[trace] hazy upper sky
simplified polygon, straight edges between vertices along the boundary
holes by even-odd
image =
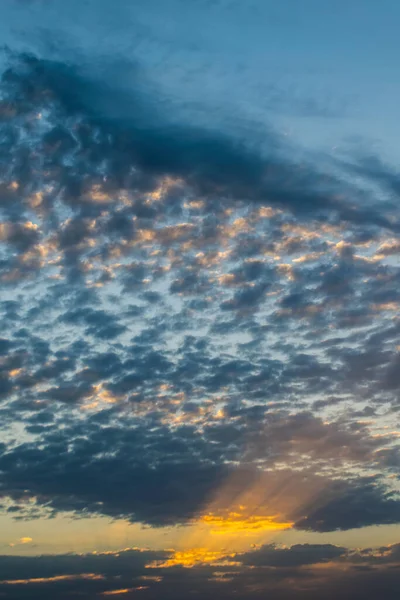
[[[399,396],[400,351],[399,286],[400,225],[398,27],[400,8],[396,1],[229,0],[3,0],[0,9],[0,320],[0,597],[28,599],[119,596],[152,599],[202,597],[300,600],[398,598],[400,593]]]
[[[110,9],[110,0],[31,1],[4,0],[2,10],[1,34],[4,43],[13,48],[33,50],[47,57],[78,61],[97,73],[114,60],[126,66],[114,74],[121,84],[132,85],[132,74],[125,71],[129,64],[139,66],[147,80],[189,117],[207,122],[225,118],[248,120],[260,127],[277,125],[304,147],[347,148],[349,144],[360,144],[366,151],[377,144],[389,159],[397,159],[399,128],[398,112],[399,82],[397,71],[399,5],[395,0],[385,0],[379,5],[372,0],[356,0],[334,3],[317,0],[286,0],[280,3],[269,0],[230,1],[140,0],[115,0]]]

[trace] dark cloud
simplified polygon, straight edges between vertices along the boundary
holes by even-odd
[[[169,434],[166,428],[150,433],[144,427],[129,429],[99,426],[93,423],[91,430],[87,429],[85,434],[90,436],[86,441],[82,431],[76,430],[74,438],[45,429],[46,449],[42,450],[28,444],[21,445],[16,452],[4,452],[1,458],[1,469],[8,473],[3,482],[1,491],[5,495],[17,498],[24,488],[26,494],[37,497],[38,504],[45,504],[57,511],[75,511],[79,514],[100,513],[116,517],[121,516],[158,525],[186,521],[197,514],[219,482],[228,472],[223,466],[212,463],[212,452],[209,457],[205,445],[200,438],[194,438],[190,427],[179,435]],[[49,396],[53,399],[68,403],[77,401],[77,394],[83,392],[66,388],[54,397],[55,390],[50,390]],[[205,454],[202,460],[197,459],[199,453]]]
[[[56,593],[59,598],[68,598],[72,595],[83,595],[87,598],[107,597],[105,593],[126,590],[124,597],[133,598],[139,594],[145,598],[183,598],[195,594],[205,597],[213,593],[226,600],[233,595],[241,599],[250,598],[262,599],[266,594],[282,600],[325,598],[332,600],[339,595],[345,599],[372,600],[380,589],[389,600],[395,599],[399,589],[398,562],[398,550],[396,546],[381,548],[375,552],[368,549],[350,550],[328,545],[309,545],[305,544],[283,549],[273,545],[235,556],[236,565],[196,565],[189,569],[178,566],[167,568],[154,566],[174,553],[134,549],[102,554],[66,555],[29,557],[0,556],[0,591],[10,598],[52,598]],[[323,563],[329,563],[325,569]]]
[[[382,489],[378,482],[353,481],[350,486],[336,485],[321,503],[310,507],[310,513],[298,521],[296,527],[319,531],[330,531],[340,529],[347,529],[376,524],[387,524],[400,522],[400,500],[395,494]]]
[[[244,564],[254,566],[263,567],[290,568],[322,563],[330,562],[346,555],[348,551],[344,548],[332,545],[317,545],[304,544],[300,545],[294,545],[289,548],[278,548],[274,545],[264,546],[257,550],[240,555],[240,561]]]
[[[107,187],[111,193],[115,184],[129,183],[132,163],[141,168],[146,175],[148,189],[157,177],[165,174],[182,178],[199,193],[211,195],[210,199],[214,204],[216,194],[224,204],[224,198],[244,199],[248,202],[262,203],[267,201],[288,207],[296,212],[326,215],[332,210],[346,220],[392,228],[392,222],[374,210],[343,203],[334,198],[340,184],[315,171],[296,168],[293,164],[278,161],[273,158],[263,159],[261,155],[230,137],[206,132],[201,129],[182,127],[168,121],[148,95],[139,75],[135,92],[122,87],[113,77],[113,69],[106,71],[110,79],[101,81],[68,65],[25,55],[3,75],[3,80],[12,90],[9,102],[19,117],[29,114],[40,106],[48,110],[54,102],[62,117],[84,115],[88,120],[73,136],[57,123],[46,134],[42,140],[45,162],[47,149],[51,152],[51,162],[60,170],[61,182],[65,184],[64,197],[67,203],[75,205],[77,196],[84,198],[87,185],[79,170],[66,169],[62,162],[70,153],[76,158],[84,151],[89,175],[101,182],[100,163],[107,166]],[[73,240],[82,240],[82,225],[75,223]],[[20,167],[25,170],[25,179],[32,168],[25,155]],[[12,94],[22,99],[16,109]],[[69,246],[72,242],[66,232],[62,237]],[[70,172],[68,180],[62,179]]]

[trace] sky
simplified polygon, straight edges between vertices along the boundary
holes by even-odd
[[[122,597],[158,600],[216,597],[223,599],[348,600],[398,599],[400,592],[400,311],[400,223],[398,29],[400,7],[396,1],[254,0],[2,0],[0,38],[0,598],[19,600]]]

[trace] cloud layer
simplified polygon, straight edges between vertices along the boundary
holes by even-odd
[[[0,381],[2,442],[0,457],[2,509],[20,520],[72,511],[79,516],[101,514],[156,526],[193,523],[207,515],[225,517],[242,506],[244,518],[271,516],[300,530],[322,532],[400,522],[400,500],[396,492],[399,464],[398,423],[399,397],[399,243],[398,176],[378,160],[353,159],[330,168],[309,161],[295,162],[291,150],[271,131],[261,147],[240,140],[232,133],[179,124],[168,102],[151,91],[137,67],[135,89],[123,87],[106,67],[102,79],[73,65],[25,55],[12,57],[2,79],[0,172],[2,324]],[[243,558],[243,564],[276,569],[283,562],[289,572],[319,561],[342,560],[340,548],[309,548],[286,551],[266,548]],[[104,585],[88,578],[85,586]]]
[[[389,600],[396,599],[399,586],[399,546],[384,547],[377,549],[350,550],[330,545],[309,545],[305,544],[284,548],[265,546],[246,554],[239,554],[233,557],[222,557],[217,564],[209,565],[200,562],[188,568],[180,564],[170,567],[157,567],[157,561],[168,556],[167,552],[159,553],[135,549],[127,549],[118,553],[90,555],[69,555],[30,557],[0,557],[0,573],[7,573],[0,582],[0,592],[13,599],[60,598],[68,598],[78,593],[89,599],[106,597],[110,595],[127,598],[186,598],[189,593],[205,597],[213,593],[222,598],[230,598],[233,594],[238,598],[264,598],[266,593],[281,600],[296,598],[335,598],[339,595],[345,599],[365,600],[375,598],[377,593],[384,593]]]

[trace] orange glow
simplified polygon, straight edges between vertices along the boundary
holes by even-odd
[[[9,375],[12,379],[13,378],[19,375],[22,371],[21,367],[16,369],[12,369],[14,370],[9,371]]]
[[[130,588],[126,588],[108,591],[103,592],[102,595],[109,596],[124,594],[134,591],[139,591],[143,590],[148,589],[148,586],[138,586],[140,587]]]
[[[139,229],[137,232],[137,243],[146,242],[150,242],[156,239],[156,233],[154,230],[148,229]]]
[[[43,193],[41,192],[37,192],[32,195],[28,201],[29,204],[32,209],[38,208],[42,204],[43,200]],[[13,188],[16,189],[18,188]]]
[[[111,197],[106,193],[102,190],[101,186],[97,184],[98,185],[93,185],[88,195],[89,198],[93,201],[97,203],[106,203],[111,201]]]
[[[117,403],[118,399],[117,397],[112,395],[107,389],[103,389],[102,383],[97,385],[93,386],[93,394],[89,399],[89,403],[82,406],[82,410],[93,410],[104,405]]]
[[[180,178],[176,178],[169,176],[165,176],[160,183],[160,185],[147,195],[146,205],[151,203],[160,201],[168,192],[173,186],[183,185],[184,181]]]
[[[15,580],[1,580],[0,584],[15,585],[25,585],[29,584],[42,583],[50,583],[64,581],[69,581],[77,579],[92,580],[101,580],[105,578],[101,575],[92,573],[83,573],[85,574],[62,575],[45,578],[35,578]]]

